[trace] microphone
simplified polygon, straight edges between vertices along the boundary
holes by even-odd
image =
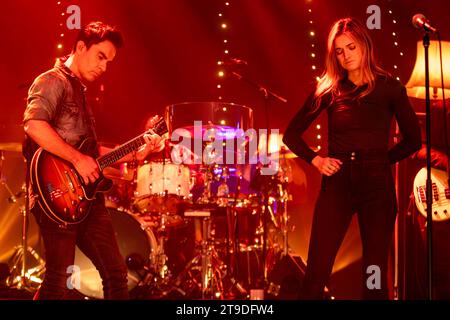
[[[244,60],[235,58],[229,58],[226,60],[221,62],[220,64],[226,66],[240,65],[244,65],[247,66],[248,64],[248,62]]]
[[[422,14],[417,14],[412,17],[412,22],[413,26],[419,29],[423,28],[425,31],[434,33],[438,31],[438,30],[431,25],[428,19]]]

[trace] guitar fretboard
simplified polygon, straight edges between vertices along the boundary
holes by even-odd
[[[101,170],[113,164],[130,153],[138,149],[146,143],[144,138],[144,134],[141,135],[123,144],[114,150],[98,158],[97,159],[99,165]]]

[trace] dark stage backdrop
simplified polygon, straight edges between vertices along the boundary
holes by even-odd
[[[340,17],[353,16],[365,22],[370,15],[366,11],[369,5],[379,5],[382,29],[369,31],[374,41],[378,59],[385,68],[406,83],[415,62],[416,42],[421,39],[421,32],[411,26],[411,17],[419,11],[441,28],[443,40],[450,38],[447,1],[442,0],[423,1],[417,0],[379,1],[323,0],[233,0],[226,6],[224,0],[143,0],[119,1],[103,0],[57,1],[5,0],[0,5],[0,31],[2,42],[0,54],[0,86],[1,90],[0,119],[0,142],[20,142],[22,138],[21,119],[28,87],[37,75],[53,66],[56,57],[69,53],[77,31],[66,29],[66,16],[60,16],[69,5],[78,5],[81,10],[81,23],[100,20],[119,26],[124,35],[125,44],[103,78],[89,87],[89,99],[96,114],[99,138],[104,143],[119,143],[137,134],[142,130],[147,117],[156,113],[163,114],[166,106],[182,102],[215,101],[221,96],[223,101],[245,105],[254,109],[254,128],[264,128],[266,121],[262,93],[226,72],[224,79],[219,79],[217,61],[223,59],[225,49],[229,50],[229,56],[247,61],[247,65],[240,65],[235,70],[252,80],[260,83],[289,100],[286,104],[270,99],[268,106],[269,127],[283,129],[313,88],[316,76],[320,75],[326,47],[326,37],[331,24]],[[313,208],[320,182],[320,175],[302,160],[290,160],[297,180],[290,186],[295,198],[290,208],[291,219],[296,228],[290,235],[291,248],[306,260]],[[355,219],[336,260],[334,287],[337,296],[354,298],[359,296],[358,288],[350,292],[339,291],[343,272],[347,269],[350,276],[359,268],[348,268],[358,263],[361,253],[357,224]],[[0,260],[5,261],[13,246],[20,242],[17,206],[8,205],[6,188],[0,186],[0,254]],[[7,152],[5,162],[8,183],[17,190],[23,182],[23,165],[16,155]],[[317,130],[311,129],[305,136],[312,146],[322,145],[326,150],[326,123],[323,117],[318,120],[321,125],[322,140],[317,140]],[[226,29],[221,28],[222,23],[228,24]],[[61,49],[56,48],[59,43],[63,45]],[[16,237],[10,234],[15,229]],[[216,88],[220,82],[223,88]]]

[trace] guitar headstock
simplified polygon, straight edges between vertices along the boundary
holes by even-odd
[[[164,118],[160,117],[158,117],[158,118],[155,122],[151,124],[151,128],[150,129],[145,132],[147,133],[154,133],[160,136],[161,136],[168,132],[168,128]]]

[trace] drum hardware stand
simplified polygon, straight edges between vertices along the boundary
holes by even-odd
[[[263,94],[266,125],[266,129],[270,131],[269,103],[270,98],[274,98],[280,102],[287,103],[287,99],[286,99],[270,90],[266,87],[259,83],[253,81],[234,71],[230,73],[235,76],[238,80],[242,80]],[[267,216],[269,213],[268,207],[269,205],[268,200],[269,192],[268,188],[264,188],[263,193],[264,199],[263,222],[263,244],[262,242],[263,250],[262,258],[263,260],[263,272],[262,285],[264,289],[268,283],[267,280],[266,260],[267,250]],[[270,155],[269,154],[269,135],[267,132],[266,151],[266,156]],[[270,167],[270,163],[266,165]]]
[[[167,214],[161,214],[161,219],[157,231],[159,242],[154,255],[154,265],[151,269],[147,266],[145,267],[146,273],[145,277],[142,281],[142,285],[148,287],[151,293],[151,297],[157,297],[161,298],[166,297],[172,292],[176,291],[182,296],[186,296],[186,293],[178,287],[172,285],[172,274],[167,265],[168,258],[164,250],[167,238],[166,231],[166,220]],[[167,191],[166,196],[167,198]]]
[[[263,239],[262,243],[263,247],[262,259],[263,271],[263,277],[262,281],[263,281],[262,285],[264,290],[267,283],[267,272],[266,268],[267,246],[267,219],[269,212],[269,191],[267,187],[267,185],[263,190],[264,197],[263,224]]]
[[[161,216],[160,223],[158,227],[157,231],[159,242],[158,247],[158,251],[156,255],[156,271],[160,279],[164,282],[171,277],[171,273],[167,265],[168,258],[164,251],[165,243],[167,239],[166,226],[166,221],[167,213],[162,213]],[[168,202],[168,190],[165,190],[164,195],[164,204]],[[166,212],[167,208],[165,204],[162,211]]]
[[[283,181],[277,186],[279,187],[280,199],[281,203],[283,203],[283,212],[281,225],[280,227],[282,231],[283,235],[283,256],[287,256],[289,253],[288,237],[289,229],[289,220],[288,207],[288,201],[290,200],[290,196],[288,188],[288,184],[289,182],[288,177],[283,176],[285,177],[282,177]]]
[[[241,251],[240,247],[238,211],[236,209],[237,205],[237,201],[239,197],[241,189],[241,185],[242,175],[240,175],[237,181],[236,190],[233,205],[231,209],[231,214],[235,221],[231,220],[233,228],[233,238],[234,240],[232,244],[233,248],[232,256],[231,258],[230,254],[228,246],[229,239],[227,239],[227,252],[228,260],[230,263],[233,257],[233,264],[229,263],[231,267],[231,283],[236,286],[240,293],[247,296],[247,292],[238,281],[234,280],[239,274],[239,256],[238,256]],[[248,276],[250,276],[250,270],[246,270],[248,271]],[[248,264],[248,268],[251,266]],[[250,280],[248,283],[251,284]]]
[[[157,232],[159,240],[158,249],[158,253],[156,258],[156,262],[157,270],[159,274],[159,278],[163,280],[169,277],[170,277],[170,270],[168,269],[167,262],[168,258],[164,251],[165,243],[167,239],[166,228],[166,214],[162,214],[161,217],[161,222]]]
[[[191,279],[193,283],[201,292],[201,299],[218,299],[222,298],[224,293],[223,280],[227,272],[227,267],[223,261],[219,257],[217,252],[214,247],[214,242],[211,236],[211,227],[210,212],[202,211],[197,212],[186,212],[184,216],[200,218],[202,219],[202,236],[200,253],[191,260],[187,265],[184,271],[181,272],[176,281],[176,286],[180,285],[185,275],[188,275]],[[200,269],[200,281],[198,281],[192,271],[196,271]]]
[[[1,182],[11,195],[7,200],[11,203],[16,203],[18,197],[25,196],[25,206],[19,209],[22,216],[22,230],[21,245],[16,247],[14,252],[10,260],[10,275],[6,281],[6,284],[11,287],[15,287],[19,289],[24,289],[31,292],[35,291],[37,288],[33,287],[31,283],[37,283],[38,287],[42,281],[42,277],[45,271],[45,262],[37,253],[33,248],[28,246],[28,238],[29,208],[30,204],[29,197],[29,172],[27,164],[26,167],[26,182],[24,187],[22,187],[22,191],[16,194],[12,193],[3,176],[3,166],[4,156],[3,151],[0,150],[0,178]],[[35,258],[39,265],[33,268],[27,269],[27,257],[29,253]],[[18,275],[18,270],[20,270],[20,275]]]
[[[289,197],[287,192],[286,190],[284,191],[286,195],[282,200],[284,203],[283,220],[282,224],[283,240],[283,255],[286,256],[289,254],[288,236],[289,228],[289,218],[287,206],[288,198]]]

